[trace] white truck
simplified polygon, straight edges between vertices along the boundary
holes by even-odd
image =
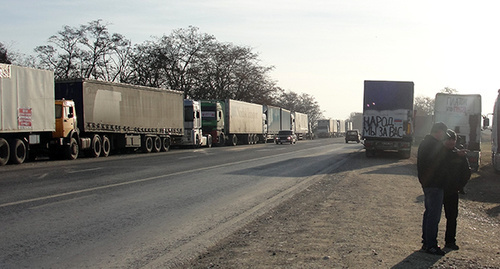
[[[263,105],[228,99],[224,103],[225,112],[224,127],[224,131],[226,143],[234,146],[238,144],[253,144],[266,141],[265,132],[265,116],[263,113]]]
[[[337,129],[335,133],[335,137],[341,137],[345,136],[346,132],[346,124],[345,120],[336,120],[337,124]]]
[[[276,136],[281,129],[281,108],[278,107],[265,105],[266,106],[263,106],[264,111],[263,111],[266,116],[265,123],[266,131],[265,129],[266,137],[266,142],[274,142]]]
[[[203,135],[202,128],[202,123],[201,102],[189,99],[184,99],[184,134],[179,145],[185,146],[198,147],[204,146],[210,148],[212,145],[212,137],[210,134],[206,135]]]
[[[303,113],[297,112],[293,112],[291,116],[292,126],[292,128],[296,135],[298,140],[302,140],[304,139],[308,136],[309,132],[309,124],[308,115]]]
[[[281,112],[281,130],[292,130],[291,117],[291,111],[283,108],[280,108]]]
[[[337,125],[335,120],[331,119],[321,119],[317,121],[316,133],[316,137],[321,138],[331,138],[335,132],[337,128]]]
[[[500,91],[499,89],[499,94],[495,102],[494,106],[492,122],[491,131],[492,129],[492,162],[494,169],[498,172],[500,172]]]
[[[448,128],[455,131],[458,135],[457,142],[457,147],[461,146],[469,150],[467,156],[472,169],[477,171],[479,167],[481,154],[480,143],[481,145],[481,122],[482,118],[481,111],[481,96],[478,94],[463,95],[465,94],[451,94],[439,93],[436,94],[434,110],[434,122],[442,122],[446,124]]]

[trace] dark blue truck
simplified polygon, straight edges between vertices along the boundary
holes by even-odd
[[[367,157],[375,156],[377,152],[384,151],[391,151],[398,152],[402,158],[409,158],[411,153],[411,148],[413,140],[413,131],[414,113],[413,109],[414,93],[414,83],[405,81],[378,81],[366,80],[364,84],[363,119],[363,129],[362,134]]]

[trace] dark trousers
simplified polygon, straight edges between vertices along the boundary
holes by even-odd
[[[423,215],[422,234],[422,238],[423,246],[427,248],[438,247],[437,237],[438,233],[438,228],[441,216],[443,205],[443,199],[444,193],[442,188],[433,188],[423,188],[424,194],[424,200],[425,210]]]
[[[446,227],[445,240],[447,244],[452,244],[456,242],[456,232],[457,224],[458,210],[458,206],[459,196],[457,192],[448,193],[446,192],[444,196],[443,202],[444,206],[446,221]]]

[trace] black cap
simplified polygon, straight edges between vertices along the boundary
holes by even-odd
[[[442,122],[438,122],[434,124],[431,129],[431,134],[434,133],[436,133],[441,130],[446,133],[448,129],[448,127]]]

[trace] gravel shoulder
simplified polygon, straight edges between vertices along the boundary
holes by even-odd
[[[392,268],[500,268],[500,175],[492,171],[489,145],[483,144],[483,162],[479,172],[474,174],[466,188],[467,194],[460,196],[457,236],[458,251],[444,250],[448,253],[443,257],[420,252],[422,214],[424,209],[422,190],[416,176],[416,147],[412,158],[402,160],[391,154],[385,154],[376,158],[366,158],[363,151],[354,155],[343,167],[333,173],[326,175],[319,181],[255,220],[209,249],[198,257],[187,262],[181,267],[188,268]],[[438,239],[444,245],[445,220],[443,212]]]

